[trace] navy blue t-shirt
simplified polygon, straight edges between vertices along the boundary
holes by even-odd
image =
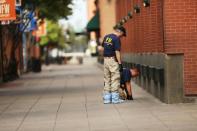
[[[130,69],[126,68],[124,68],[121,74],[121,84],[125,84],[126,82],[130,82],[132,75],[130,71]]]
[[[121,45],[120,38],[114,34],[108,34],[110,35],[106,35],[104,38],[102,45],[104,48],[104,57],[110,57],[115,56],[115,51],[120,51]]]

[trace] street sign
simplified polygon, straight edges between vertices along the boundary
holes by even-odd
[[[16,11],[15,4],[15,0],[0,0],[0,21],[9,20],[15,20],[16,18]]]

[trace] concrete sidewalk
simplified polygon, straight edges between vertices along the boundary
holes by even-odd
[[[75,65],[59,66],[53,65],[45,68],[41,74],[34,74],[32,73],[25,75],[19,80],[5,84],[0,84],[0,131],[159,131],[197,131],[197,104],[184,104],[168,105],[162,103],[148,94],[140,88],[133,84],[134,90],[134,101],[127,101],[122,104],[112,105],[114,104],[106,105],[103,104],[101,95],[103,86],[103,72],[94,64],[89,63],[81,66]]]

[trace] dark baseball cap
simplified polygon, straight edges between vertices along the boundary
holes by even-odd
[[[123,32],[123,36],[126,36],[126,29],[122,26],[115,26],[114,29],[117,30],[121,30],[119,31]]]

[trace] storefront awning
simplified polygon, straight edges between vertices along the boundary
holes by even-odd
[[[100,28],[99,13],[98,11],[93,18],[88,22],[87,27],[87,31],[98,31]]]

